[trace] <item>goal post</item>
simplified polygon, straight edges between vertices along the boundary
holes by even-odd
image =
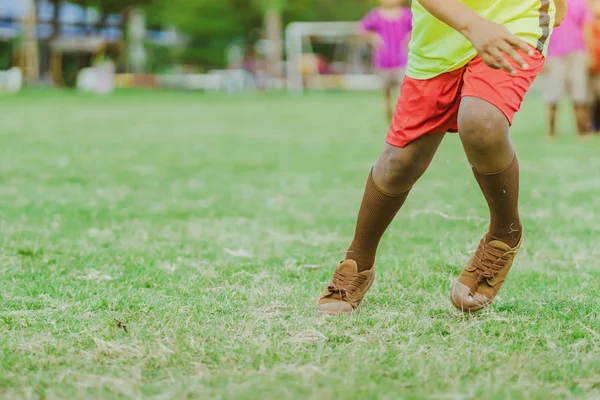
[[[358,22],[295,22],[288,25],[285,32],[285,42],[287,59],[286,66],[286,88],[289,93],[303,93],[304,89],[304,78],[302,69],[303,57],[306,53],[305,48],[306,39],[312,37],[326,38],[328,40],[338,41],[357,36],[357,30]],[[354,74],[350,75],[340,75],[344,88],[352,88],[369,89],[378,87],[378,80],[376,76],[371,74]]]

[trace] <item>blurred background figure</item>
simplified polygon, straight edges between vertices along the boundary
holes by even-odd
[[[269,72],[273,70],[270,59],[274,50],[274,45],[271,40],[267,39],[263,31],[259,29],[255,29],[245,37],[240,38],[230,44],[226,51],[227,55],[228,71],[226,78],[229,80],[228,85],[230,92],[241,91],[264,91],[276,88],[280,89],[281,85],[277,85],[274,81],[279,78],[273,75]]]
[[[251,41],[247,40],[244,45],[243,49],[242,64],[242,68],[244,72],[245,80],[244,88],[247,90],[261,89],[258,82],[259,64],[258,54],[256,50],[255,44]]]
[[[591,113],[592,127],[595,134],[600,134],[600,0],[591,0],[590,3],[594,16],[593,31],[594,62],[590,69],[590,74],[592,97]]]
[[[407,2],[403,0],[380,0],[380,6],[372,10],[361,20],[359,30],[368,38],[374,49],[373,60],[374,68],[381,79],[384,96],[384,105],[387,118],[391,120],[393,116],[393,94],[399,87],[403,79],[408,59],[408,44],[412,29],[412,15]]]
[[[109,59],[103,59],[96,61],[92,67],[82,69],[78,74],[77,79],[77,86],[78,90],[98,95],[107,95],[112,93],[115,88],[115,72],[116,68],[114,63]]]
[[[0,93],[16,93],[20,91],[22,86],[23,80],[23,75],[21,69],[14,67],[6,71],[0,70]]]
[[[545,71],[545,81],[542,87],[543,94],[548,107],[549,128],[548,137],[552,140],[556,135],[556,125],[558,104],[569,94],[573,103],[578,134],[582,136],[589,132],[590,128],[589,110],[588,106],[589,98],[589,71],[595,61],[592,32],[594,17],[587,0],[569,0],[568,4],[569,8],[567,15],[561,26],[555,29],[549,47]]]

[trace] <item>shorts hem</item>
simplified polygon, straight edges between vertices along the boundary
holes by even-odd
[[[458,133],[458,129],[450,128],[445,131],[437,131],[433,130],[422,133],[410,138],[398,138],[398,136],[394,134],[388,134],[385,141],[388,144],[395,147],[404,148],[413,142],[424,136],[429,135],[433,135],[445,133]]]
[[[384,141],[388,144],[394,147],[403,148],[405,148],[410,142],[399,140],[391,140],[388,135],[388,138]]]
[[[473,97],[487,102],[499,110],[504,115],[508,122],[511,127],[513,122],[514,117],[514,113],[510,112],[504,107],[497,104],[497,100],[490,96],[483,95],[478,92],[473,92],[467,91],[462,93],[460,97],[461,101],[465,97]]]

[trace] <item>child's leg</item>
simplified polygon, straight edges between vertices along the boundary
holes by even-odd
[[[397,88],[399,84],[395,76],[395,71],[391,69],[380,70],[380,74],[382,82],[382,86],[384,98],[384,110],[387,120],[391,121],[394,115],[394,111],[395,101],[397,97],[394,92]]]
[[[518,209],[519,179],[519,168],[513,147],[508,135],[509,124],[504,114],[493,105],[483,100],[472,97],[465,97],[462,102],[459,114],[459,125],[460,137],[468,159],[473,169],[474,174],[488,204],[490,211],[489,239],[502,241],[512,247],[516,246],[522,236],[522,227]]]
[[[347,259],[356,261],[359,271],[370,270],[374,265],[377,248],[382,236],[404,202],[411,188],[427,169],[441,142],[446,131],[456,129],[460,90],[462,86],[463,70],[458,70],[427,81],[419,81],[408,79],[403,81],[400,96],[384,150],[376,163],[368,180],[358,218],[355,234],[347,253]],[[393,88],[397,79],[391,79]],[[395,76],[404,78],[403,72]]]
[[[387,119],[391,121],[393,117],[394,111],[392,99],[392,86],[388,84],[384,86],[383,90],[384,94],[384,108]]]
[[[548,107],[548,138],[553,139],[556,137],[556,125],[558,106],[555,102],[554,104],[549,104]]]
[[[421,137],[403,148],[397,147],[387,144],[369,176],[358,216],[354,238],[347,252],[346,259],[353,260],[357,263],[359,271],[370,270],[374,265],[377,248],[383,235],[405,201],[411,188],[427,169],[445,134],[429,135]]]
[[[552,139],[556,136],[557,131],[556,128],[558,104],[564,99],[566,95],[567,67],[562,56],[558,56],[547,59],[546,66],[545,76],[543,76],[542,92],[545,100],[548,106],[548,137]]]
[[[594,95],[594,97],[590,106],[591,119],[592,125],[592,129],[594,133],[598,133],[599,129],[599,117],[598,113],[599,109],[599,104],[598,100]]]
[[[393,118],[396,104],[396,100],[398,96],[398,89],[400,86],[404,77],[405,68],[399,68],[395,69],[379,70],[380,77],[382,81],[382,86],[384,98],[384,110],[387,118],[391,121]]]
[[[452,286],[451,299],[454,306],[463,311],[470,312],[478,311],[491,303],[500,290],[509,273],[522,242],[522,225],[519,215],[518,205],[519,185],[519,167],[508,133],[513,116],[517,112],[526,93],[544,64],[544,57],[537,52],[533,57],[521,53],[531,68],[527,70],[521,70],[513,77],[504,72],[490,69],[478,58],[469,63],[464,79],[463,97],[458,116],[460,137],[475,176],[489,207],[490,219],[489,231],[484,237],[473,257]]]
[[[406,199],[411,188],[428,167],[444,136],[445,135],[441,133],[424,135],[402,148],[386,144],[385,148],[369,176],[357,220],[354,238],[347,252],[345,261],[339,264],[330,283],[317,303],[319,312],[331,315],[340,314],[350,314],[356,310],[375,279],[374,269],[375,257],[380,240]]]
[[[569,55],[569,66],[568,71],[574,109],[574,113],[576,121],[578,133],[581,136],[589,133],[591,122],[589,103],[590,93],[590,86],[588,68],[588,56],[584,53],[576,53]]]
[[[477,250],[467,266],[453,284],[451,291],[451,299],[454,306],[462,311],[471,312],[477,311],[489,305],[498,293],[509,272],[522,240],[522,225],[519,215],[518,205],[519,185],[519,166],[511,143],[508,136],[509,123],[504,114],[496,107],[484,100],[473,97],[465,97],[462,102],[459,114],[459,127],[461,140],[476,179],[489,206],[490,220],[489,230],[482,240]]]
[[[589,133],[590,125],[590,120],[591,122],[589,108],[588,104],[582,103],[574,103],[573,107],[575,116],[576,122],[577,131],[579,136],[584,136]]]
[[[600,97],[596,97],[593,104],[592,108],[593,118],[593,127],[594,131],[596,134],[600,134]]]
[[[330,282],[318,302],[318,311],[328,314],[349,314],[357,309],[374,280],[374,265],[377,248],[384,233],[405,201],[411,188],[428,167],[444,136],[444,132],[457,129],[457,118],[463,70],[448,73],[429,80],[405,79],[402,84],[401,93],[384,150],[369,176],[366,186],[356,225],[355,234],[344,261],[338,265]]]
[[[590,108],[592,124],[593,131],[597,134],[600,132],[600,77],[593,73],[590,77],[590,84],[592,95],[592,102]]]

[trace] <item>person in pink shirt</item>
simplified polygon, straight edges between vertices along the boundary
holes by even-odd
[[[405,0],[380,0],[380,7],[373,9],[361,20],[359,27],[361,33],[368,37],[374,48],[373,61],[374,67],[381,79],[384,95],[384,104],[386,114],[391,121],[393,114],[392,91],[399,87],[404,76],[408,55],[408,43],[412,29],[412,16],[410,8],[404,5]]]
[[[562,25],[554,30],[549,46],[546,64],[546,80],[543,86],[543,92],[549,111],[549,138],[553,139],[556,135],[556,120],[558,103],[564,99],[568,91],[573,102],[578,134],[582,136],[589,132],[590,124],[588,105],[589,97],[589,71],[595,61],[593,46],[593,30],[594,16],[587,0],[568,0],[568,11]]]

